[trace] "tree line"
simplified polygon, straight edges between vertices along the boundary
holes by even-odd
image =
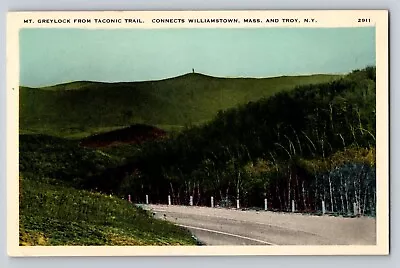
[[[146,143],[138,147],[124,165],[108,170],[100,176],[93,177],[89,185],[95,184],[104,190],[123,195],[130,194],[139,201],[143,201],[145,194],[149,194],[154,202],[167,203],[166,195],[171,195],[174,204],[188,204],[190,195],[194,197],[194,203],[198,205],[208,205],[211,196],[215,197],[221,205],[229,206],[238,198],[244,206],[261,206],[267,197],[271,209],[289,210],[291,200],[295,200],[298,209],[304,211],[317,211],[321,209],[321,200],[325,201],[329,210],[341,213],[350,213],[354,201],[358,204],[362,213],[374,214],[375,206],[375,67],[368,67],[362,70],[356,70],[338,80],[328,83],[298,87],[291,91],[286,91],[264,99],[224,111],[220,111],[212,121],[204,125],[188,127],[183,131],[167,139]]]

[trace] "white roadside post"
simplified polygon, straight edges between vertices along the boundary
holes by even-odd
[[[264,200],[264,210],[267,211],[268,209],[268,202],[266,198]]]
[[[128,195],[128,202],[131,203],[131,195]]]
[[[294,214],[295,210],[295,203],[293,199],[292,201],[292,211]]]
[[[239,209],[240,207],[240,202],[238,198],[236,201],[236,208]]]
[[[171,205],[171,198],[169,194],[168,197],[168,205]]]
[[[192,206],[193,206],[193,196],[190,196],[190,200],[189,205]]]
[[[358,207],[356,202],[354,202],[353,205],[354,215],[357,216],[358,214]]]
[[[211,206],[213,209],[214,205],[214,199],[212,195],[211,197]]]
[[[326,213],[325,204],[324,200],[322,200],[322,214],[324,215]]]
[[[149,198],[147,194],[146,197],[146,204],[149,204]]]

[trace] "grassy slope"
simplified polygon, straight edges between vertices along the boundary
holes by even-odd
[[[51,135],[73,137],[83,137],[91,134],[110,130],[135,123],[143,123],[158,126],[167,130],[179,130],[183,125],[198,124],[212,119],[219,110],[228,108],[274,94],[280,91],[292,89],[295,85],[312,84],[330,81],[339,77],[331,75],[294,76],[258,79],[252,78],[219,78],[198,74],[188,74],[178,77],[157,81],[122,83],[75,82],[37,89],[20,87],[20,128],[22,133],[42,133]]]
[[[77,141],[41,135],[20,135],[20,152],[19,156],[20,176],[20,245],[156,245],[195,244],[189,232],[165,222],[154,219],[144,211],[129,204],[125,201],[118,198],[77,189],[87,176],[97,173],[122,161],[121,155],[110,156],[94,149],[80,147]]]
[[[28,179],[20,179],[21,184],[20,199],[20,245],[195,245],[196,242],[188,231],[165,221],[155,219],[147,212],[130,204],[126,201],[117,198],[66,187],[52,185]]]

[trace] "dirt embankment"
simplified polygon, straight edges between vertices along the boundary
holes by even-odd
[[[95,148],[102,147],[106,147],[121,144],[139,144],[147,141],[159,139],[163,138],[168,134],[163,130],[152,126],[141,124],[137,124],[129,127],[108,132],[94,135],[90,136],[86,138],[82,139],[80,145],[82,146]]]

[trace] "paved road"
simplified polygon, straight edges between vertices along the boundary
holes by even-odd
[[[207,245],[372,245],[376,243],[376,219],[363,217],[359,218],[347,218],[327,216],[314,216],[286,213],[279,213],[264,211],[245,211],[230,209],[199,207],[171,206],[160,205],[150,205],[146,207],[155,213],[155,217],[165,219],[187,228],[201,241]]]

